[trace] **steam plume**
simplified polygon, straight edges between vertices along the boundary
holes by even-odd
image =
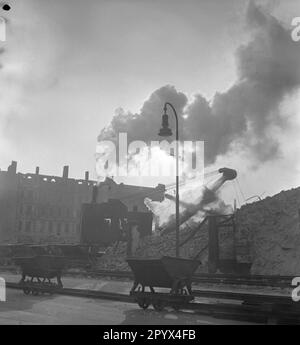
[[[268,160],[276,159],[280,154],[280,145],[271,133],[274,128],[284,129],[288,125],[284,115],[280,110],[280,105],[283,100],[300,86],[300,45],[292,41],[290,33],[276,18],[266,13],[259,7],[250,1],[246,13],[246,22],[247,28],[251,35],[249,42],[240,46],[236,53],[238,77],[234,85],[224,93],[217,93],[211,103],[200,94],[195,95],[193,101],[189,103],[186,95],[178,91],[172,86],[168,85],[156,90],[144,104],[139,114],[126,113],[122,110],[115,115],[109,127],[103,129],[98,140],[116,139],[119,132],[127,132],[129,141],[134,140],[158,140],[157,133],[161,123],[161,115],[163,104],[167,101],[173,103],[178,111],[181,128],[181,138],[187,140],[205,140],[205,158],[207,164],[213,163],[219,155],[223,155],[232,149],[232,144],[237,143],[251,153],[252,157],[261,162]],[[170,117],[171,127],[173,121]]]

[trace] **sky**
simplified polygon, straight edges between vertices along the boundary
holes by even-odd
[[[237,51],[251,39],[245,19],[249,1],[239,0],[108,0],[10,0],[11,11],[1,13],[7,20],[7,42],[1,42],[0,71],[0,167],[5,170],[12,160],[18,161],[18,172],[33,172],[38,165],[42,174],[61,175],[63,165],[70,165],[70,177],[83,178],[85,170],[89,170],[92,178],[96,179],[95,164],[95,152],[98,135],[110,122],[120,106],[125,112],[140,113],[145,104],[157,90],[167,85],[171,86],[186,96],[188,106],[199,94],[210,104],[214,103],[216,93],[224,94],[236,84],[241,75],[237,61]],[[300,165],[297,160],[300,149],[299,128],[300,96],[296,83],[289,91],[280,93],[279,115],[274,122],[273,133],[280,147],[280,153],[273,159],[255,159],[247,150],[229,149],[216,156],[208,168],[229,166],[237,169],[244,195],[248,197],[264,193],[268,195],[300,185]],[[273,16],[289,31],[292,17],[300,16],[300,5],[298,0],[282,1],[255,1],[269,14]],[[230,200],[233,194],[231,185],[225,193]],[[277,119],[290,125],[276,126]],[[242,132],[240,136],[250,134]]]

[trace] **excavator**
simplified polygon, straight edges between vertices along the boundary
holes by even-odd
[[[232,239],[234,246],[234,236],[236,227],[235,220],[235,216],[231,207],[226,206],[218,196],[217,193],[226,182],[235,180],[237,176],[236,170],[228,168],[222,168],[206,175],[210,175],[222,174],[216,180],[210,181],[203,185],[199,185],[196,181],[186,188],[189,192],[184,192],[181,187],[180,200],[179,218],[182,229],[186,227],[189,231],[185,233],[184,237],[180,238],[179,247],[181,247],[195,238],[199,232],[203,231],[203,227],[206,223],[208,231],[208,242],[199,251],[193,259],[198,259],[204,250],[208,250],[208,271],[213,274],[218,270],[224,273],[249,273],[251,263],[246,263],[238,262],[234,248],[230,257],[222,257],[220,251],[223,243],[219,243],[219,233],[223,227],[228,234],[229,243]],[[160,229],[160,234],[166,234],[175,231],[175,204],[176,200],[175,196],[170,193],[165,193],[165,200],[162,204],[168,200],[172,202],[169,204],[168,211],[172,211],[168,220]],[[155,215],[159,215],[163,208],[159,206],[157,202],[149,202],[149,200],[145,203]],[[217,207],[220,202],[223,207]],[[190,227],[190,219],[192,225]]]
[[[197,181],[193,181],[190,185],[185,186],[185,191],[183,191],[179,201],[180,207],[180,211],[179,216],[181,225],[187,221],[197,213],[205,208],[205,206],[217,200],[217,192],[226,181],[234,180],[237,176],[237,171],[233,169],[223,167],[216,171],[208,174],[213,174],[218,173],[222,174],[218,179],[212,182],[202,185],[197,184]],[[159,213],[162,213],[162,208],[158,206],[158,202],[152,202],[148,199],[146,199],[145,204],[154,215],[159,216]],[[175,227],[175,216],[173,212],[170,216],[168,221],[162,228],[163,232],[166,233],[173,231]],[[165,198],[175,203],[176,199],[175,196],[169,193],[165,193]],[[176,208],[172,207],[172,212]]]

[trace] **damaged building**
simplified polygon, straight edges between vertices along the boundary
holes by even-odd
[[[26,174],[17,172],[17,162],[13,161],[6,171],[0,171],[0,243],[77,243],[81,241],[82,210],[84,205],[88,205],[92,203],[103,204],[110,200],[120,200],[128,210],[133,212],[150,213],[142,201],[147,197],[151,197],[155,200],[162,200],[164,193],[164,185],[159,185],[155,188],[119,184],[108,178],[97,187],[97,182],[89,179],[89,172],[85,173],[84,179],[69,178],[69,166],[64,166],[62,176],[43,175],[37,166],[35,173]]]
[[[67,243],[77,242],[80,234],[81,204],[91,200],[92,190],[96,182],[89,180],[89,175],[86,171],[84,179],[73,179],[68,176],[69,170],[69,166],[64,166],[62,176],[41,175],[37,166],[35,173],[31,173],[25,174],[17,172],[17,163],[13,161],[6,171],[0,171],[0,210],[1,214],[0,221],[0,242],[5,243],[11,242],[28,243],[58,242]]]

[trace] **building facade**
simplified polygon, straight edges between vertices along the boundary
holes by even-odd
[[[64,166],[62,176],[41,175],[37,167],[35,173],[24,174],[17,172],[17,163],[13,161],[6,171],[0,171],[0,244],[9,243],[33,243],[37,244],[50,243],[79,243],[81,238],[82,205],[93,202],[104,203],[111,199],[116,199],[125,204],[129,211],[140,212],[149,212],[144,203],[144,199],[148,197],[156,201],[162,201],[164,197],[165,185],[159,185],[155,188],[118,184],[109,177],[96,188],[97,182],[89,179],[89,172],[85,173],[85,179],[73,179],[68,177],[68,166]],[[95,201],[95,193],[97,191]]]
[[[81,180],[68,178],[68,167],[64,166],[62,177],[55,176],[43,175],[39,174],[39,167],[34,174],[27,174],[17,173],[17,163],[13,161],[7,171],[0,171],[0,243],[78,243],[80,238],[81,205],[91,201],[93,188],[97,182],[89,180],[89,175],[86,171],[85,178]]]

